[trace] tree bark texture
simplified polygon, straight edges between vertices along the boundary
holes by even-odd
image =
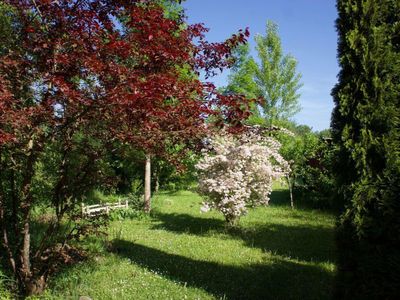
[[[151,208],[151,158],[149,154],[146,155],[145,170],[145,181],[144,200],[144,211],[148,213],[150,212]]]

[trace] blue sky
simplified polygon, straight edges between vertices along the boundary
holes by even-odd
[[[252,49],[254,49],[254,34],[265,34],[265,25],[267,20],[271,20],[278,24],[284,52],[293,55],[298,61],[298,70],[302,75],[303,86],[300,91],[301,95],[300,102],[303,110],[293,118],[297,123],[309,125],[315,130],[321,130],[329,127],[333,103],[330,92],[336,81],[336,77],[339,70],[336,57],[337,41],[337,36],[334,25],[337,14],[334,0],[205,0],[187,0],[184,4],[189,23],[204,23],[210,30],[207,36],[210,41],[222,41],[241,28],[249,27],[251,35],[249,41]],[[211,79],[217,86],[225,86],[228,72],[224,73]]]

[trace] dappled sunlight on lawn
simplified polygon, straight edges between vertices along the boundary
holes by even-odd
[[[228,227],[219,212],[200,213],[201,198],[193,192],[161,193],[154,197],[151,216],[130,220],[116,221],[111,224],[108,240],[108,251],[100,255],[98,261],[84,264],[68,274],[74,274],[77,282],[72,282],[68,275],[55,280],[54,284],[74,290],[73,295],[85,293],[99,299],[118,299],[113,295],[118,295],[119,299],[188,299],[330,299],[335,274],[334,217],[328,213],[309,209],[291,209],[289,203],[285,204],[287,194],[283,188],[279,205],[273,205],[274,195],[270,206],[251,209],[247,215],[241,218],[239,225],[235,227]],[[65,295],[65,291],[58,289],[58,293],[65,298],[71,298],[72,294]]]
[[[128,258],[134,263],[151,270],[155,270],[164,276],[191,286],[203,289],[217,297],[226,297],[230,299],[318,299],[322,292],[308,288],[316,282],[326,283],[332,280],[332,273],[317,266],[297,263],[281,259],[270,261],[266,264],[261,263],[241,266],[242,267],[224,265],[212,262],[191,259],[183,256],[167,253],[163,251],[124,240],[116,240],[114,244],[114,250],[118,255]]]
[[[231,228],[227,226],[222,217],[217,213],[199,213],[200,199],[196,194],[181,192],[174,195],[168,194],[160,195],[156,201],[156,208],[152,215],[152,220],[142,229],[147,235],[137,234],[123,236],[114,242],[114,252],[123,257],[127,257],[140,266],[160,271],[165,276],[192,286],[203,289],[217,297],[225,296],[229,299],[314,299],[329,298],[334,272],[335,253],[333,239],[333,217],[313,210],[293,210],[284,204],[251,210],[247,216],[242,217],[239,226]],[[286,191],[282,189],[282,196]]]

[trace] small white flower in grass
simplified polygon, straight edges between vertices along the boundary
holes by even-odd
[[[200,209],[201,213],[205,213],[210,211],[211,209],[208,203],[204,202],[203,202],[201,207]]]

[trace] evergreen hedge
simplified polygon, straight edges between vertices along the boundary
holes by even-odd
[[[337,283],[335,295],[337,299],[397,299],[400,286],[400,124],[400,0],[337,0],[339,16],[337,20],[338,39],[338,56],[341,69],[338,83],[332,91],[335,103],[331,125],[333,138],[337,148],[335,163],[336,177],[340,194],[345,208],[338,223],[337,245],[339,250]]]

